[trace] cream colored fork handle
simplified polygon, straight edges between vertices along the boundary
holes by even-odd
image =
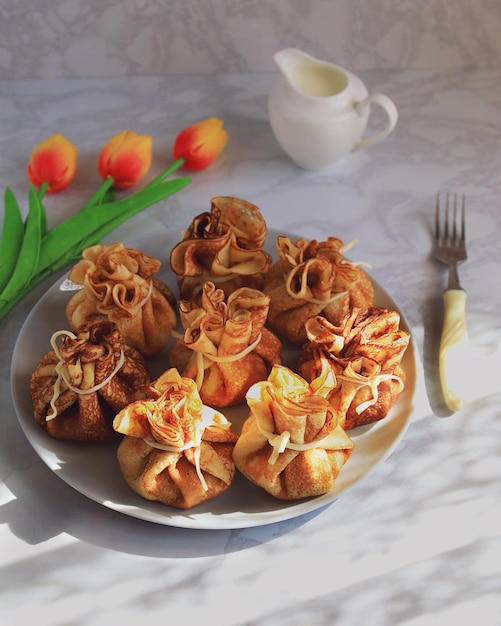
[[[469,344],[469,338],[466,323],[465,313],[466,309],[466,292],[462,289],[449,289],[444,292],[444,317],[439,356],[439,367],[442,390],[447,407],[453,411],[459,410],[463,405],[465,379],[461,374],[468,366],[465,360],[465,350]]]

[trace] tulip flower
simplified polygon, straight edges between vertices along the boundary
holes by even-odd
[[[42,142],[33,150],[29,159],[26,172],[29,180],[36,188],[43,189],[42,196],[45,191],[52,194],[59,192],[66,188],[70,183],[74,177],[76,171],[78,152],[75,146],[61,134],[55,134]]]
[[[212,117],[194,124],[181,131],[177,137],[173,146],[172,153],[174,159],[183,159],[182,167],[191,170],[202,170],[209,166],[219,155],[227,144],[228,138],[227,132],[224,130],[222,120],[216,117]]]
[[[152,138],[147,135],[139,135],[129,130],[125,130],[110,139],[101,150],[98,160],[98,170],[103,179],[112,181],[111,186],[121,189],[125,189],[134,186],[149,170],[152,159]]]

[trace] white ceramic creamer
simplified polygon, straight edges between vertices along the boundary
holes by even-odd
[[[387,96],[375,93],[369,94],[364,84],[358,77],[336,65],[319,60],[297,49],[289,48],[280,51],[274,55],[274,60],[281,72],[271,89],[268,101],[268,115],[273,132],[281,147],[299,167],[309,170],[319,170],[329,167],[354,150],[370,146],[386,138],[392,131],[397,123],[398,113],[395,105]],[[387,127],[380,133],[366,138],[362,137],[367,125],[371,102],[383,108],[388,118]]]

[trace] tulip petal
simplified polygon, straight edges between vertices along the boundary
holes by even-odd
[[[128,188],[138,183],[141,178],[147,173],[151,165],[152,157],[152,138],[147,135],[139,135],[130,130],[125,130],[109,140],[101,150],[98,160],[98,170],[103,179],[110,178],[114,180],[113,187],[123,189]]]
[[[216,117],[212,117],[192,125],[182,130],[177,137],[172,150],[172,154],[175,159],[181,158],[184,159],[183,167],[192,170],[201,170],[207,168],[219,155],[227,144],[228,138],[227,132],[224,130],[222,120]]]
[[[26,171],[28,179],[35,187],[40,188],[45,182],[48,186],[47,193],[56,193],[66,188],[73,179],[76,171],[78,152],[75,146],[62,135],[56,134],[46,139],[37,146],[32,152],[27,167]]]

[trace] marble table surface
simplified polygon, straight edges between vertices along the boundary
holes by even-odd
[[[0,327],[0,391],[3,407],[0,422],[0,623],[12,626],[26,623],[35,614],[37,626],[171,623],[233,625],[434,626],[481,618],[484,626],[501,624],[501,424],[498,393],[478,400],[451,416],[443,406],[437,380],[437,353],[445,272],[431,257],[431,233],[436,191],[463,191],[468,199],[468,259],[459,272],[468,294],[467,315],[471,339],[484,348],[500,343],[501,199],[501,70],[424,71],[369,71],[360,75],[369,88],[392,97],[401,115],[394,133],[384,142],[365,151],[354,153],[326,172],[309,172],[298,169],[281,151],[269,128],[266,104],[273,74],[16,81],[0,81],[0,183],[14,191],[25,213],[27,209],[26,161],[33,147],[50,134],[62,132],[80,149],[79,171],[70,189],[46,200],[50,227],[76,211],[100,181],[95,168],[98,151],[109,137],[127,128],[154,136],[153,174],[169,162],[170,145],[181,128],[213,114],[222,118],[231,138],[226,150],[208,170],[194,174],[191,186],[119,227],[107,240],[129,240],[185,228],[196,214],[208,209],[213,195],[233,195],[258,204],[270,228],[321,240],[329,235],[359,242],[352,254],[370,264],[370,275],[385,288],[403,313],[411,329],[418,356],[419,383],[408,429],[390,456],[328,506],[285,521],[236,529],[189,529],[145,521],[110,509],[73,489],[42,462],[23,433],[15,413],[10,390],[11,360],[16,338],[31,308],[52,284],[52,278],[37,288],[17,306]]]

